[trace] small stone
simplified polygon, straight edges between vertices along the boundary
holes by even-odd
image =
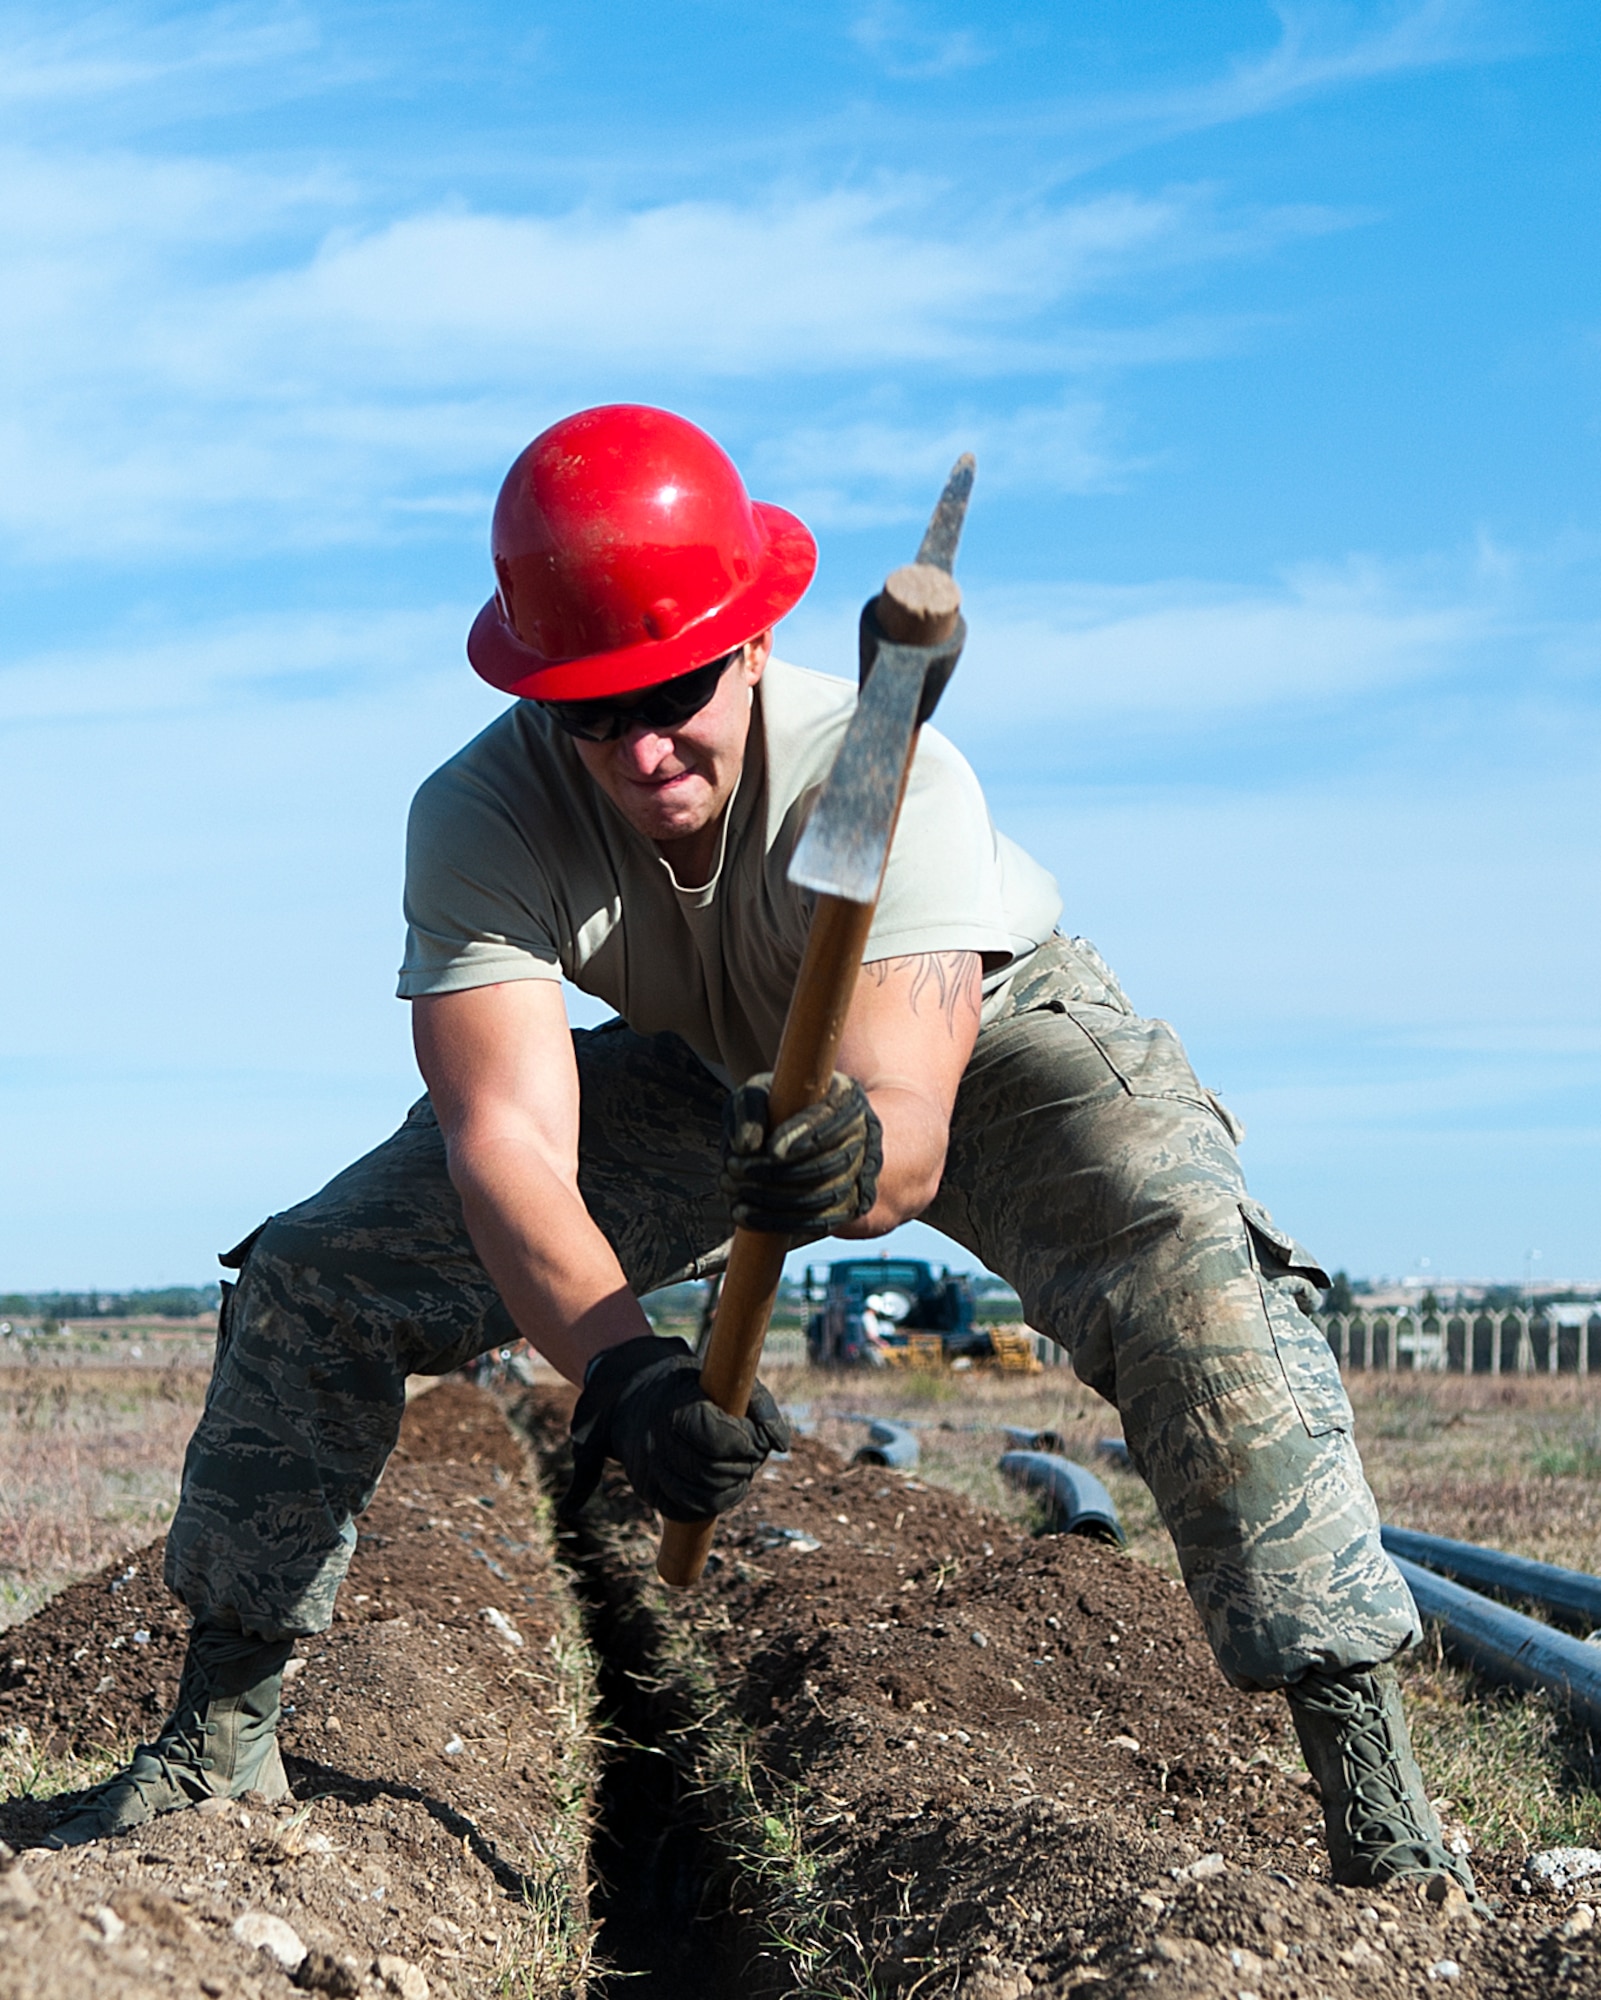
[[[1576,1905],[1566,1922],[1561,1926],[1559,1934],[1565,1939],[1572,1939],[1590,1932],[1594,1928],[1596,1920],[1594,1906],[1581,1902]]]
[[[209,2000],[219,2000],[227,1991],[226,1981],[213,1975],[203,1975],[199,1981],[200,1988],[203,1994],[209,1996]]]
[[[975,1630],[970,1633],[971,1643],[981,1648],[985,1648],[990,1644],[987,1635],[981,1631]]]
[[[1424,1891],[1427,1900],[1447,1921],[1473,1915],[1470,1899],[1461,1885],[1453,1877],[1440,1873],[1429,1878]]]
[[[343,1733],[343,1725],[335,1715],[330,1715],[325,1718],[325,1729],[332,1733]]]
[[[429,2000],[430,1987],[426,1977],[419,1967],[397,1956],[382,1953],[375,1961],[375,1971],[387,1990],[403,2000]]]
[[[1116,1747],[1129,1752],[1138,1752],[1141,1746],[1139,1740],[1131,1735],[1125,1734],[1119,1734],[1110,1739],[1112,1747]]]
[[[1023,1972],[981,1966],[964,1979],[957,1989],[957,2000],[1024,2000],[1033,1990],[1033,1983]]]
[[[464,1741],[459,1734],[453,1734],[443,1747],[443,1754],[448,1757],[453,1757],[462,1755],[465,1749]]]
[[[1140,1892],[1136,1900],[1139,1906],[1155,1914],[1160,1914],[1166,1907],[1165,1900],[1160,1894],[1153,1891]]]
[[[1529,1875],[1538,1886],[1560,1890],[1588,1877],[1601,1874],[1601,1851],[1590,1847],[1558,1847],[1535,1853],[1526,1864]]]
[[[208,1818],[218,1818],[231,1815],[236,1810],[236,1803],[232,1798],[213,1796],[200,1801],[195,1809],[198,1816]]]
[[[1202,1856],[1190,1864],[1170,1871],[1175,1880],[1182,1882],[1198,1882],[1216,1878],[1226,1871],[1228,1865],[1222,1853],[1211,1853]]]
[[[525,1644],[524,1637],[507,1616],[496,1607],[484,1606],[480,1615],[499,1638],[515,1649],[522,1649]]]
[[[92,1916],[106,1942],[116,1942],[125,1933],[126,1925],[121,1917],[109,1907],[103,1905],[94,1907]]]
[[[295,1972],[307,1956],[307,1948],[293,1928],[280,1917],[263,1911],[247,1911],[235,1920],[231,1928],[234,1937],[248,1946],[264,1951],[289,1973]]]
[[[1453,1982],[1460,1978],[1461,1970],[1459,1963],[1452,1958],[1443,1958],[1429,1964],[1427,1968],[1427,1977],[1432,1981],[1440,1981]]]

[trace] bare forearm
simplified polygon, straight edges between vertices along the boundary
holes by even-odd
[[[472,1241],[521,1334],[570,1381],[580,1384],[589,1361],[600,1351],[651,1332],[650,1325],[627,1283],[613,1250],[590,1216],[574,1186],[560,1177],[537,1151],[505,1138],[460,1142],[451,1149],[450,1167]]]
[[[944,1169],[951,1111],[962,1074],[976,1041],[982,1003],[981,963],[976,952],[923,953],[864,965],[841,1047],[840,1066],[861,1081],[881,1125],[883,1157],[874,1205],[867,1215],[835,1233],[852,1238],[876,1237],[921,1213],[935,1197]]]

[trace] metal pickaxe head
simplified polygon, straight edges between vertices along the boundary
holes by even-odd
[[[892,572],[881,592],[864,606],[860,627],[860,694],[858,706],[788,869],[790,881],[862,905],[877,898],[917,730],[933,712],[958,661],[967,634],[952,568],[975,472],[974,459],[965,453],[952,470],[914,563]]]

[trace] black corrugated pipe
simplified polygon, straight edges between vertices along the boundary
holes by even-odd
[[[1045,1494],[1051,1508],[1046,1532],[1078,1534],[1124,1546],[1126,1537],[1110,1494],[1092,1472],[1061,1456],[1033,1451],[1012,1451],[999,1460],[1000,1474],[1013,1486]]]
[[[1447,1538],[1387,1526],[1382,1529],[1383,1545],[1392,1555],[1402,1557],[1468,1585],[1535,1602],[1551,1612],[1591,1630],[1601,1627],[1601,1578],[1573,1570]]]
[[[878,1466],[904,1471],[914,1469],[919,1462],[920,1446],[914,1432],[907,1426],[882,1420],[873,1420],[870,1424],[867,1442],[854,1453],[852,1463]]]
[[[1601,1728],[1601,1648],[1546,1626],[1397,1556],[1396,1564],[1412,1592],[1421,1616],[1438,1624],[1448,1650],[1488,1678],[1527,1688],[1545,1688],[1566,1704],[1590,1728]]]

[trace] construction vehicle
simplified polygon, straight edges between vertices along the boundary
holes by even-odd
[[[1040,1367],[1028,1329],[987,1326],[977,1323],[973,1286],[969,1277],[920,1260],[877,1258],[808,1265],[804,1298],[814,1309],[807,1324],[807,1354],[812,1365],[825,1368],[902,1367],[933,1369],[982,1366],[1030,1372]]]

